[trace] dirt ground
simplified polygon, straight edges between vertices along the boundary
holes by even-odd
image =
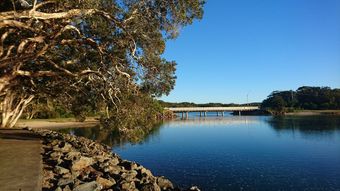
[[[53,129],[70,128],[89,127],[93,127],[99,124],[99,121],[93,118],[91,118],[83,122],[76,122],[75,119],[71,118],[67,118],[69,119],[59,119],[33,120],[19,120],[15,127],[18,128],[23,128],[27,127],[32,128],[42,128]]]
[[[32,191],[41,190],[42,186],[42,168],[43,170],[41,153],[42,151],[42,144],[40,138],[31,132],[24,130],[16,130],[0,129],[0,191]]]

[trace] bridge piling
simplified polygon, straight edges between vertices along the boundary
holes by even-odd
[[[165,108],[175,113],[181,113],[182,118],[184,119],[189,117],[189,112],[200,112],[200,117],[202,117],[204,115],[205,118],[207,116],[207,112],[216,112],[217,116],[221,116],[220,115],[224,116],[224,112],[229,112],[227,111],[234,112],[236,115],[238,111],[238,114],[240,117],[243,111],[255,111],[260,109],[259,107],[255,106],[242,106],[237,107],[191,107],[173,108]]]

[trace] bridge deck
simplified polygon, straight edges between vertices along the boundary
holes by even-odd
[[[177,112],[217,112],[234,111],[250,111],[259,110],[259,107],[255,106],[246,106],[244,107],[190,107],[166,108],[167,109],[171,111],[176,113]]]

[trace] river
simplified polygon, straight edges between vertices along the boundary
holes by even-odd
[[[68,130],[68,132],[104,142],[113,145],[113,151],[119,154],[122,158],[135,161],[150,169],[157,176],[163,175],[182,187],[197,185],[203,190],[214,190],[218,191],[239,190],[340,190],[340,116],[289,116],[283,117],[261,116],[232,116],[216,117],[212,115],[201,119],[197,114],[190,114],[189,119],[183,120],[179,119],[163,123],[138,143],[131,143],[122,140],[111,134],[104,133],[100,130],[84,128]]]

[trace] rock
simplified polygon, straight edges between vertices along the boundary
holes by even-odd
[[[136,163],[124,160],[119,164],[119,165],[123,167],[125,168],[123,169],[129,170],[133,170],[137,169],[138,165]]]
[[[157,179],[157,183],[159,187],[163,190],[174,189],[174,187],[170,180],[169,180],[164,177],[158,177]]]
[[[50,144],[52,145],[50,146],[54,146],[59,144],[59,140],[53,139]]]
[[[73,177],[71,173],[65,173],[67,174],[63,174],[62,177],[63,178],[72,178]]]
[[[70,187],[68,185],[62,190],[65,191],[72,191]]]
[[[63,163],[65,161],[60,158],[58,159],[57,160],[57,165],[59,165]]]
[[[86,183],[82,181],[76,178],[75,177],[75,181],[73,187],[74,188],[80,185]]]
[[[141,170],[140,171],[143,177],[153,176],[150,170],[149,170],[145,168],[141,168]]]
[[[81,153],[77,151],[72,151],[68,153],[67,153],[65,157],[65,159],[75,161],[73,160],[77,160],[81,157]]]
[[[56,161],[62,157],[63,155],[63,153],[59,151],[56,151],[50,154],[51,159]]]
[[[187,190],[189,191],[200,191],[200,190],[197,186],[193,186],[189,189]]]
[[[120,173],[122,170],[123,169],[119,166],[108,166],[103,169],[104,172],[108,172],[108,173],[116,175],[120,174]]]
[[[71,169],[75,171],[78,171],[83,169],[93,164],[93,159],[88,157],[85,157],[81,156],[80,159],[76,160],[78,161],[73,162]]]
[[[136,180],[135,179],[137,174],[139,174],[134,170],[130,170],[132,171],[124,172],[121,176],[124,180],[128,181],[128,182]]]
[[[82,137],[77,137],[72,135],[64,134],[47,130],[33,130],[43,138],[43,147],[44,151],[43,156],[44,167],[43,190],[52,190],[57,188],[57,191],[94,191],[103,189],[109,191],[117,190],[124,191],[167,191],[179,191],[182,189],[175,188],[171,182],[164,177],[156,177],[152,175],[151,171],[136,163],[121,159],[117,154],[111,153],[111,148]],[[190,191],[199,191],[198,187],[191,187]]]
[[[62,187],[58,187],[58,188],[54,190],[56,191],[64,191],[60,188]]]
[[[53,148],[53,150],[58,151],[60,151],[64,153],[72,151],[72,145],[66,142],[63,141],[58,144],[60,145],[55,145]]]
[[[139,190],[144,191],[161,191],[161,189],[157,184],[153,183],[154,184],[150,183],[149,184],[143,185],[141,189]]]
[[[98,155],[94,157],[95,160],[101,163],[105,163],[103,162],[108,161],[111,160],[107,157],[102,155]]]
[[[109,161],[110,165],[118,165],[119,163],[119,159],[117,158],[113,158]]]
[[[128,182],[124,181],[120,183],[122,184],[121,185],[122,191],[131,191],[136,189],[135,184],[134,182]]]
[[[111,187],[117,183],[113,180],[114,179],[110,180],[100,177],[98,177],[96,181],[105,189],[107,189]]]
[[[142,184],[146,184],[150,183],[150,179],[146,177],[142,177],[140,180],[141,185]]]
[[[98,191],[102,189],[101,186],[102,185],[99,185],[96,181],[92,181],[92,182],[82,184],[76,187],[73,191]]]
[[[61,175],[69,173],[69,170],[65,168],[58,166],[57,165],[54,169],[54,170],[57,174]]]
[[[73,184],[73,182],[74,184],[73,179],[69,178],[63,178],[59,179],[59,180],[57,185],[60,186],[64,186],[69,184]]]

